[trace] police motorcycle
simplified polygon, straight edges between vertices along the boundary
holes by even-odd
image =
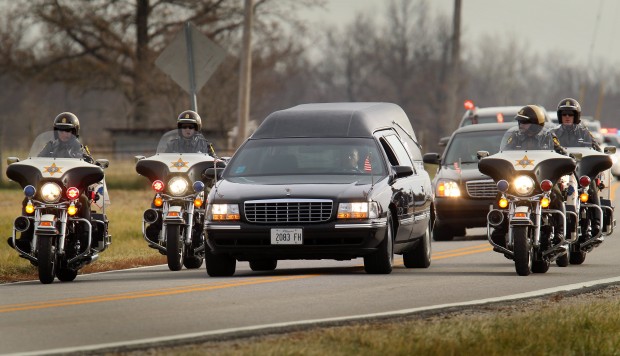
[[[22,214],[15,219],[10,244],[21,256],[37,266],[40,283],[51,284],[55,277],[64,282],[73,281],[82,267],[97,260],[100,253],[107,249],[111,242],[111,236],[108,232],[108,220],[104,209],[109,202],[103,170],[109,166],[109,160],[99,159],[90,163],[81,158],[66,158],[59,154],[43,151],[47,144],[55,139],[55,131],[41,133],[34,141],[27,159],[21,161],[16,157],[8,157],[7,177],[21,185],[25,196]],[[31,242],[18,241],[16,237],[17,232],[22,233],[22,240],[25,234],[32,236]]]
[[[600,152],[592,148],[592,142],[580,140],[574,144],[565,147],[570,154],[577,159],[577,168],[574,174],[562,177],[562,182],[566,187],[565,192],[567,219],[567,229],[573,237],[574,242],[570,244],[569,255],[569,263],[578,265],[584,262],[587,254],[604,241],[604,236],[611,235],[616,224],[614,217],[614,206],[610,198],[611,172],[612,161],[609,155],[615,153],[616,147],[606,147]]]
[[[551,208],[554,193],[554,187],[562,176],[572,174],[577,164],[573,158],[555,152],[552,135],[541,135],[542,139],[537,149],[522,150],[508,147],[509,138],[520,128],[515,127],[508,130],[504,136],[498,153],[490,155],[485,151],[477,152],[480,159],[478,166],[481,172],[491,177],[496,183],[498,191],[498,207],[490,210],[487,216],[487,237],[495,252],[503,253],[508,259],[514,260],[517,275],[526,276],[532,273],[544,273],[548,271],[551,262],[558,260],[564,261],[557,265],[568,266],[567,254],[568,244],[574,241],[566,240],[566,217],[563,208],[564,202],[559,202],[560,208]],[[491,234],[492,229],[501,232],[499,238]]]
[[[191,153],[183,153],[173,147],[174,140],[178,138],[178,130],[173,130],[166,133],[161,137],[155,154],[149,157],[141,156],[135,156],[137,173],[149,179],[152,188],[155,194],[151,204],[151,208],[145,210],[143,215],[142,228],[143,236],[149,247],[157,250],[163,255],[167,256],[167,263],[170,270],[175,271],[181,270],[183,265],[189,269],[196,269],[202,266],[205,250],[205,238],[203,228],[206,203],[205,197],[212,179],[202,177],[203,172],[208,168],[212,168],[217,159],[205,152]],[[197,133],[203,139],[202,135]]]

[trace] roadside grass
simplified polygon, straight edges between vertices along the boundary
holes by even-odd
[[[619,298],[610,299],[571,301],[555,300],[551,297],[533,307],[487,306],[477,310],[467,310],[456,313],[444,313],[428,317],[418,316],[389,321],[360,323],[352,326],[330,327],[284,334],[221,342],[211,342],[173,348],[158,348],[157,353],[176,355],[374,355],[616,355],[620,354],[620,302]],[[144,350],[137,353],[126,354],[143,354]]]
[[[110,196],[111,204],[106,207],[106,214],[110,222],[109,229],[112,239],[112,244],[100,254],[100,258],[96,261],[80,270],[81,274],[103,271],[166,263],[165,257],[155,250],[148,247],[142,236],[141,225],[143,210],[149,207],[153,194],[149,189],[130,190],[122,189],[110,189]],[[39,279],[36,267],[32,266],[29,261],[18,257],[17,253],[7,245],[6,240],[11,234],[13,221],[21,212],[21,204],[23,197],[23,191],[17,186],[15,189],[0,189],[0,283],[13,281]]]

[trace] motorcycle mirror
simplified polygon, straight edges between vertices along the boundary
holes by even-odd
[[[135,160],[136,163],[141,160],[146,158],[147,157],[140,155],[136,155],[138,156],[134,156]]]
[[[109,164],[109,161],[106,159],[97,159],[96,161],[98,166],[99,166],[103,169],[104,169],[108,168]]]
[[[477,155],[478,160],[480,160],[481,159],[489,156],[489,152],[487,151],[477,151],[476,155]]]
[[[604,153],[607,154],[615,154],[616,152],[616,147],[614,146],[608,146],[604,147]]]
[[[8,157],[7,160],[7,165],[8,165],[19,162],[19,158],[17,157]]]
[[[580,162],[583,156],[583,154],[581,153],[570,153],[569,156],[571,156],[578,162]]]

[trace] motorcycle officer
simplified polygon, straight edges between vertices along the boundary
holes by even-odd
[[[38,155],[38,157],[78,158],[92,164],[95,162],[90,153],[88,147],[81,144],[79,140],[80,123],[76,115],[70,112],[62,112],[56,116],[53,122],[54,137],[55,139],[48,142]],[[22,250],[28,252],[31,250],[31,244],[34,227],[31,225],[29,229],[21,233],[20,237],[16,239],[16,245]],[[81,208],[79,210],[81,216],[90,220],[90,203],[83,191],[79,199]],[[29,199],[25,198],[22,203],[23,214],[25,215],[25,207]],[[11,243],[12,239],[10,236],[7,241],[10,247],[15,248]]]
[[[200,132],[202,125],[200,116],[194,111],[190,110],[187,110],[180,113],[177,119],[178,137],[169,142],[166,148],[166,153],[206,153],[214,157],[215,153],[212,144],[204,138]]]
[[[552,131],[544,129],[544,125],[546,121],[546,112],[542,107],[535,105],[527,105],[519,110],[515,118],[518,122],[519,130],[512,134],[506,142],[505,149],[522,150],[551,149],[551,147],[547,147],[549,142],[553,142],[553,150],[559,154],[568,155],[566,149],[562,147],[558,139]],[[491,237],[494,242],[505,247],[505,236],[508,230],[506,219],[503,224],[499,225],[492,233]],[[550,207],[565,212],[562,195],[558,187],[554,186],[551,196],[551,202]],[[558,228],[555,231],[555,238],[559,240],[563,238],[562,230]],[[556,221],[555,226],[560,226],[565,222]]]
[[[557,107],[557,115],[561,122],[559,126],[554,129],[554,132],[563,146],[568,147],[583,147],[588,144],[594,149],[600,152],[602,151],[600,147],[588,129],[581,124],[581,106],[575,99],[569,98],[565,98],[560,101]],[[593,180],[590,184],[590,201],[599,206],[600,204],[598,193],[598,188]],[[592,221],[592,235],[594,236],[598,234],[600,230],[600,212],[596,209]]]
[[[561,144],[566,147],[583,147],[580,143],[591,143],[591,147],[600,152],[601,148],[587,128],[580,124],[581,122],[581,105],[574,99],[570,98],[566,98],[561,100],[557,107],[557,116],[561,123],[562,124],[554,129],[554,133],[558,138]]]

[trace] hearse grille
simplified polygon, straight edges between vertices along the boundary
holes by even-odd
[[[474,198],[495,198],[498,192],[496,184],[494,181],[489,179],[490,180],[482,180],[472,181],[466,182],[466,187],[468,195]]]
[[[265,200],[249,201],[245,202],[244,207],[245,217],[248,222],[257,223],[302,223],[323,222],[328,221],[332,213],[333,203],[331,200],[320,200],[310,199],[300,200],[282,199],[280,200]]]

